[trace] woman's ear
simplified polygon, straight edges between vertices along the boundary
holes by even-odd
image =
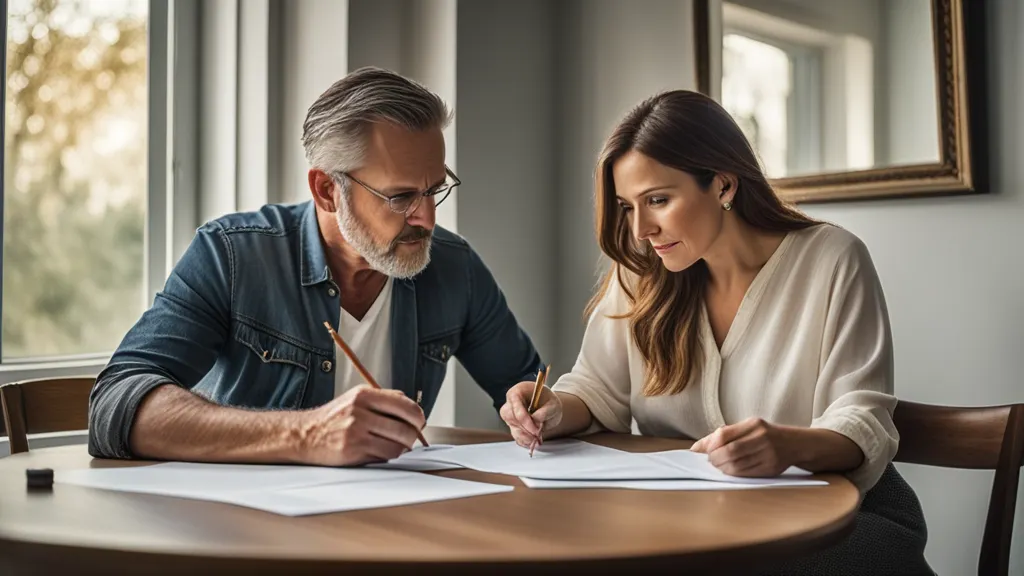
[[[717,175],[713,184],[718,195],[719,203],[732,203],[738,188],[738,180],[735,175],[726,173],[721,173]]]

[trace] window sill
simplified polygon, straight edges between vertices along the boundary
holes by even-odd
[[[84,430],[72,431],[57,432],[33,434],[28,436],[30,450],[53,447],[83,444],[87,444],[88,440],[88,432]],[[0,437],[0,457],[8,456],[10,453],[9,438],[5,437]]]
[[[22,361],[9,361],[0,365],[0,385],[24,380],[40,378],[83,376],[95,376],[105,367],[109,360],[109,355],[85,355],[69,357],[48,359],[33,359]]]

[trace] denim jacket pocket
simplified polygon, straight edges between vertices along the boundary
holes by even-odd
[[[420,343],[419,348],[421,357],[435,364],[442,366],[447,366],[448,360],[454,355],[459,343],[459,336],[457,333],[446,336],[431,339]]]
[[[417,396],[422,395],[421,399],[424,410],[428,411],[432,408],[444,379],[449,361],[458,348],[460,341],[460,334],[456,332],[447,335],[421,340],[418,346],[419,354],[419,366],[416,387]]]
[[[313,355],[310,351],[287,341],[269,332],[241,323],[236,323],[234,338],[237,343],[244,347],[247,357],[243,362],[247,376],[250,380],[243,398],[235,398],[240,403],[259,407],[272,408],[298,407],[302,403],[310,376],[310,365]]]

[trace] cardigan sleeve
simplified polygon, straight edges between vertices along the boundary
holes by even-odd
[[[552,388],[555,392],[564,392],[580,398],[587,406],[594,420],[590,428],[583,433],[595,432],[603,429],[614,432],[627,433],[631,432],[630,385],[627,347],[630,336],[628,319],[609,318],[627,312],[629,305],[627,297],[618,280],[613,277],[606,292],[589,318],[578,357],[571,371],[563,375]]]
[[[865,458],[859,467],[846,473],[847,477],[864,493],[874,485],[897,452],[899,436],[891,417],[897,401],[893,394],[894,371],[892,338],[887,309],[881,285],[866,246],[860,240],[855,240],[841,253],[833,274],[818,376],[814,396],[814,417],[810,427],[832,430],[849,438],[861,448]]]

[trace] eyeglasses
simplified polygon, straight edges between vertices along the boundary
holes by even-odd
[[[345,172],[337,173],[355,182],[372,194],[385,201],[393,212],[406,215],[416,210],[424,197],[431,197],[435,199],[435,206],[440,205],[448,196],[455,187],[460,185],[462,181],[445,165],[446,176],[451,180],[422,192],[416,191],[403,192],[389,196],[375,189],[358,179]]]

